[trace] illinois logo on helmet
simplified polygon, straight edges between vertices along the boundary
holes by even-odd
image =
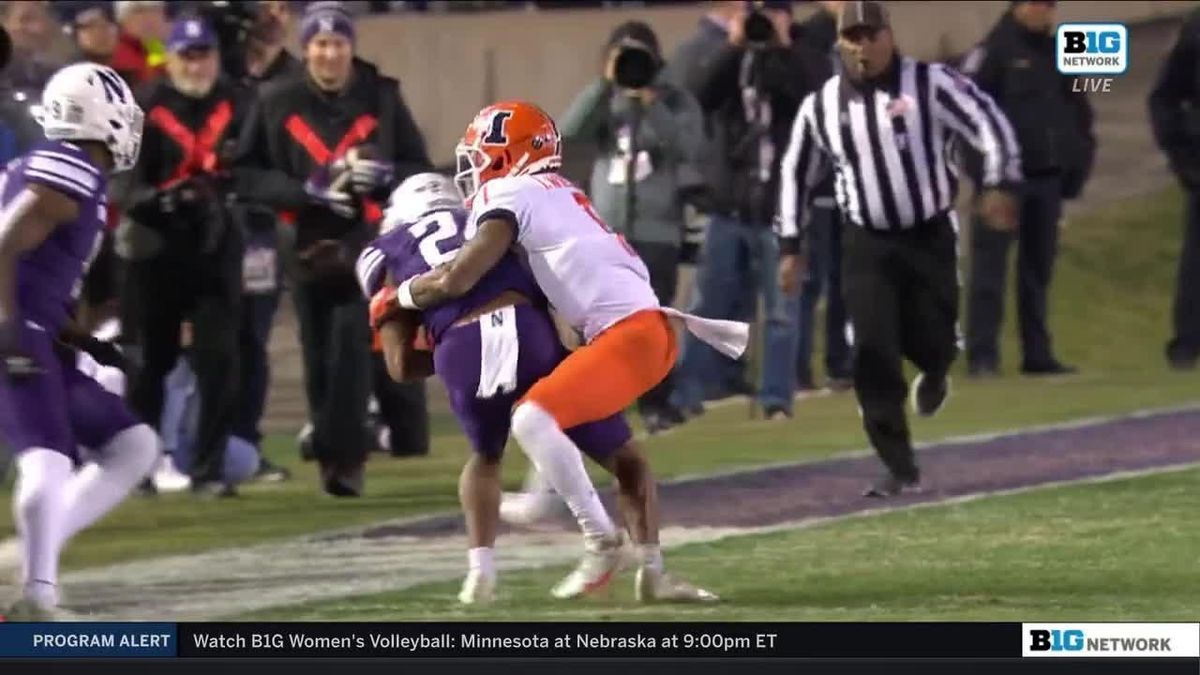
[[[507,101],[488,106],[478,113],[467,129],[456,149],[457,169],[455,180],[468,204],[479,188],[492,179],[509,176],[516,176],[560,169],[561,165],[561,136],[552,118],[534,104],[518,101]]]

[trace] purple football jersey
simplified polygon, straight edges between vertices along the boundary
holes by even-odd
[[[18,303],[23,318],[34,322],[54,334],[66,323],[80,290],[84,273],[99,249],[106,215],[106,176],[77,145],[61,141],[44,141],[24,155],[10,162],[0,177],[0,208],[6,207],[30,184],[42,184],[79,202],[79,216],[74,220],[59,224],[44,242],[22,256],[17,269]]]
[[[381,288],[386,275],[390,274],[393,283],[399,283],[451,260],[466,241],[462,234],[469,215],[465,209],[433,211],[412,224],[401,224],[372,242],[360,255],[357,264],[357,274],[364,293],[369,297]],[[465,295],[437,306],[423,310],[423,324],[435,342],[458,320],[507,291],[517,291],[541,307],[546,302],[535,281],[516,255],[510,251]]]

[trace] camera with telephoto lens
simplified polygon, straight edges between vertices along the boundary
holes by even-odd
[[[764,48],[770,45],[776,38],[776,33],[774,25],[764,13],[758,10],[753,10],[745,18],[743,24],[743,33],[746,45],[752,48]]]
[[[615,58],[614,69],[614,79],[617,86],[626,89],[642,89],[652,83],[659,69],[658,59],[654,53],[642,43],[635,41],[624,41],[617,46],[619,50]]]
[[[221,56],[222,71],[228,76],[239,79],[245,75],[246,51],[246,44],[258,25],[259,8],[257,2],[232,2],[220,0],[213,0],[199,4],[194,12],[212,27],[216,35]]]

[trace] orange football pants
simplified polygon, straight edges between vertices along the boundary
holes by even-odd
[[[660,311],[651,309],[637,312],[621,320],[601,333],[591,342],[574,351],[549,374],[533,385],[520,402],[532,401],[548,412],[563,430],[606,418],[622,411],[665,378],[675,364],[679,349],[674,330],[666,316]]]

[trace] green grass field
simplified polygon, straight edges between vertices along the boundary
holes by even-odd
[[[499,600],[490,607],[464,608],[455,604],[456,582],[425,585],[410,590],[264,612],[247,618],[303,620],[565,620],[588,621],[671,620],[820,621],[959,620],[1072,621],[1193,620],[1200,595],[1194,581],[1197,560],[1191,523],[1200,503],[1200,469],[1089,485],[1077,485],[847,520],[779,534],[739,537],[676,549],[668,557],[669,569],[723,596],[717,605],[642,606],[633,600],[631,573],[617,578],[608,597],[565,603],[549,598],[549,588],[569,567],[502,575]]]
[[[1169,532],[1196,511],[1196,472],[1096,486],[1074,487],[966,505],[914,511],[781,535],[694,546],[671,556],[673,568],[713,586],[733,601],[713,610],[631,610],[624,586],[613,601],[587,606],[555,618],[598,618],[597,608],[619,617],[821,618],[1116,617],[1174,617],[1197,602],[1177,582],[1196,560],[1184,550],[1185,534]],[[954,397],[938,419],[913,421],[919,441],[1200,401],[1196,374],[1170,373],[1163,360],[1181,216],[1181,194],[1173,188],[1071,221],[1065,231],[1053,295],[1052,322],[1061,357],[1082,367],[1079,377],[1035,381],[1012,375],[983,383],[957,378]],[[318,493],[313,465],[298,463],[291,438],[271,438],[267,454],[296,471],[297,479],[285,484],[247,486],[240,499],[205,503],[182,494],[132,500],[71,545],[64,562],[67,569],[255,543],[456,508],[456,477],[467,449],[463,439],[439,420],[432,457],[415,460],[374,459],[369,466],[367,497],[357,500],[334,500]],[[646,444],[658,475],[668,477],[786,461],[808,461],[866,447],[852,395],[804,400],[790,423],[771,423],[751,418],[746,402],[715,408],[701,419]],[[272,616],[291,618],[422,618],[466,616],[449,605],[450,586],[442,584],[395,595],[341,602]],[[506,601],[489,618],[542,618],[548,576],[528,574],[505,577]],[[1010,374],[1020,360],[1014,342],[1015,322],[1009,320],[1003,355]],[[526,463],[511,446],[505,479],[518,485]],[[0,536],[12,532],[9,509],[0,509]],[[722,554],[752,544],[751,557]]]

